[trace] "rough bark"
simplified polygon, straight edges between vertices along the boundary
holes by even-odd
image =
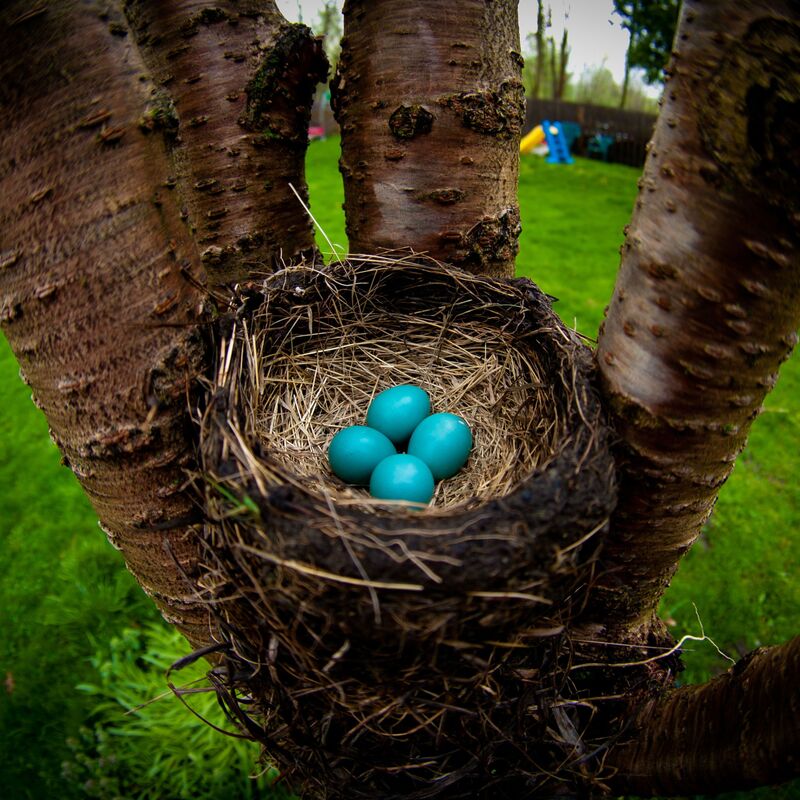
[[[170,170],[160,138],[145,135],[138,126],[153,88],[126,38],[123,18],[113,12],[103,16],[90,4],[75,2],[45,7],[18,2],[4,9],[2,74],[0,80],[3,114],[3,154],[0,176],[2,244],[0,294],[3,327],[38,406],[46,413],[53,438],[90,498],[113,545],[121,549],[129,567],[166,615],[196,640],[208,637],[205,613],[193,605],[191,593],[166,546],[189,572],[196,558],[191,521],[198,515],[183,491],[182,467],[192,456],[186,432],[186,387],[202,366],[203,348],[197,329],[203,298],[192,284],[203,279],[196,250],[166,195]]]
[[[272,0],[177,1],[130,0],[125,7],[143,58],[158,88],[143,124],[164,130],[170,144],[176,194],[196,241],[212,283],[236,281],[253,272],[269,271],[276,265],[314,252],[313,225],[294,197],[289,183],[305,194],[304,166],[311,101],[318,82],[324,81],[328,71],[320,40],[313,37],[308,27],[286,23]]]
[[[205,366],[206,293],[200,288],[216,270],[215,284],[235,275],[210,258],[203,264],[193,237],[197,218],[212,220],[205,196],[232,209],[218,231],[227,243],[243,230],[234,220],[256,212],[257,192],[236,194],[234,183],[262,176],[270,157],[244,149],[238,161],[218,149],[234,146],[228,118],[217,126],[191,123],[201,103],[216,104],[214,90],[191,97],[188,61],[179,60],[174,95],[165,94],[163,76],[155,82],[141,58],[120,5],[74,1],[57,4],[6,4],[0,22],[3,58],[0,73],[3,148],[0,163],[0,322],[65,459],[90,497],[110,541],[122,551],[128,566],[165,615],[196,643],[209,640],[208,621],[183,573],[192,574],[197,557],[195,523],[200,512],[186,491],[185,469],[194,457],[187,407],[193,380]],[[224,52],[221,66],[207,53],[204,62],[223,86],[237,82],[245,112],[252,110],[246,73],[226,74]],[[280,38],[270,26],[285,30],[277,20],[249,16],[242,24],[247,36],[262,35],[265,49]],[[273,263],[283,220],[270,221],[272,236],[258,245],[258,267]],[[199,46],[210,35],[215,13],[193,8],[201,21],[186,35]],[[291,254],[311,243],[308,230],[282,238]],[[240,126],[239,138],[252,137],[264,118]],[[253,81],[264,71],[247,51]],[[159,39],[157,25],[139,38]],[[167,14],[175,5],[158,3],[158,13]],[[219,35],[213,45],[223,52],[225,36]],[[204,191],[189,181],[210,181]],[[214,133],[204,144],[201,130]],[[222,184],[221,196],[209,189]]]
[[[623,246],[621,269],[596,351],[603,387],[619,436],[620,500],[602,562],[593,615],[609,624],[631,626],[651,613],[682,557],[700,532],[761,408],[763,398],[776,382],[778,367],[794,347],[800,314],[800,277],[796,255],[800,241],[800,189],[798,185],[800,112],[800,15],[796,4],[781,2],[739,3],[685,2],[663,106],[650,149],[634,214]]]
[[[752,652],[724,674],[703,685],[683,687],[642,705],[633,724],[631,741],[612,750],[606,763],[620,770],[612,784],[615,791],[643,795],[666,795],[722,792],[737,789],[746,789],[787,780],[800,773],[800,727],[797,722],[800,712],[800,636],[783,645]]]
[[[341,171],[344,179],[347,228],[351,251],[369,253],[385,248],[408,246],[469,270],[495,275],[512,274],[520,226],[517,202],[518,146],[524,111],[516,4],[510,0],[489,3],[479,0],[422,4],[408,0],[350,0],[344,7],[345,22],[341,57],[333,88],[334,109],[342,131]]]

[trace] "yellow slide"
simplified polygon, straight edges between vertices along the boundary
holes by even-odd
[[[538,125],[531,130],[520,142],[520,154],[528,154],[545,140],[545,134],[542,126]]]

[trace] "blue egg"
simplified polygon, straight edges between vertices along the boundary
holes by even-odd
[[[428,503],[434,494],[434,480],[431,472],[424,462],[413,456],[402,454],[388,456],[374,468],[370,482],[370,491],[373,497],[390,500],[402,500],[420,503]]]
[[[408,447],[408,453],[424,461],[428,466],[435,479],[439,480],[453,476],[463,467],[469,456],[473,441],[469,425],[460,417],[450,413],[438,413],[425,418],[413,432]]]
[[[332,471],[343,480],[349,483],[361,485],[369,484],[371,474],[376,466],[387,457],[396,453],[395,447],[389,439],[378,431],[366,426],[351,426],[340,431],[333,437],[328,450],[328,458]]]
[[[383,391],[375,396],[368,409],[366,420],[367,425],[383,433],[396,445],[405,443],[419,423],[430,414],[431,408],[430,398],[424,390],[412,384],[404,384]]]

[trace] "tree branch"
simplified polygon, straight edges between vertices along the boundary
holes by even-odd
[[[647,703],[639,710],[633,728],[634,740],[615,746],[605,763],[620,770],[612,783],[613,791],[643,795],[714,793],[766,785],[787,780],[800,774],[800,679],[800,636],[783,645],[756,650],[741,660],[726,673],[703,685],[683,687]]]
[[[204,284],[236,280],[313,246],[310,228],[289,198],[288,179],[302,185],[308,106],[322,60],[307,29],[290,26],[262,3],[217,4],[125,3],[149,63],[145,65],[119,2],[97,7],[77,1],[32,6],[22,1],[4,5],[1,21],[0,99],[3,108],[0,189],[3,248],[0,252],[0,322],[65,459],[86,491],[111,542],[122,551],[129,568],[166,616],[197,644],[210,641],[207,609],[196,603],[191,579],[199,557],[197,524],[203,522],[195,501],[186,489],[186,470],[194,460],[187,404],[206,357]],[[294,98],[290,87],[306,86],[306,98]],[[266,181],[275,179],[274,191],[265,191]]]
[[[631,625],[650,614],[684,554],[699,534],[760,410],[762,400],[777,380],[777,370],[795,345],[800,314],[800,275],[795,258],[800,242],[800,191],[798,153],[800,94],[800,17],[796,3],[688,2],[684,5],[663,106],[651,145],[633,218],[623,247],[621,269],[596,351],[604,389],[619,436],[620,501],[601,563],[602,575],[591,614],[608,624]]]
[[[317,83],[324,80],[329,68],[320,43],[305,26],[288,24],[271,0],[224,1],[196,0],[164,1],[132,0],[125,7],[144,60],[157,87],[144,123],[164,130],[170,148],[177,200],[195,236],[211,284],[237,281],[314,251],[313,226],[291,193],[290,182],[307,198],[304,168],[311,103]]]
[[[512,0],[489,3],[479,0],[461,0],[445,3],[421,3],[405,0],[347,0],[340,62],[333,87],[334,107],[342,132],[341,171],[344,179],[347,228],[351,252],[373,252],[380,249],[408,246],[471,271],[511,275],[518,247],[519,213],[516,199],[520,133],[524,112],[516,5]]]
[[[181,570],[191,573],[197,560],[194,504],[184,491],[183,467],[193,459],[186,414],[187,387],[203,366],[204,346],[198,323],[202,315],[203,296],[194,286],[204,279],[195,247],[167,196],[170,169],[161,140],[143,133],[139,124],[153,88],[147,80],[136,49],[130,47],[120,9],[110,5],[102,17],[93,6],[74,1],[38,7],[34,15],[28,2],[19,2],[3,7],[1,84],[3,160],[0,169],[0,211],[3,234],[0,280],[3,328],[37,404],[46,414],[54,441],[89,496],[112,544],[123,552],[126,563],[165,615],[195,642],[209,640],[206,609],[196,604]]]

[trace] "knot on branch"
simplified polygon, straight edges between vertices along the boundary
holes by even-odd
[[[391,114],[388,124],[391,132],[397,139],[408,140],[431,131],[434,117],[427,109],[420,105],[405,106],[401,105]]]

